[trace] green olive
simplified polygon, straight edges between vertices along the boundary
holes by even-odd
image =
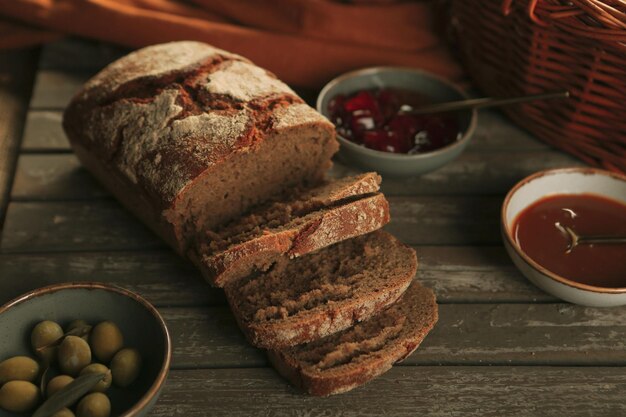
[[[67,408],[64,408],[51,415],[53,416],[50,417],[75,417],[75,415],[71,410]]]
[[[123,336],[120,330],[116,324],[110,321],[105,321],[96,325],[92,330],[90,337],[90,344],[96,358],[103,363],[109,363],[114,355],[123,347]]]
[[[78,404],[76,411],[76,417],[109,417],[111,409],[111,405],[109,399],[105,394],[98,392],[94,393],[91,393],[85,396]]]
[[[111,370],[115,384],[121,387],[126,387],[132,383],[138,376],[141,366],[141,357],[139,353],[136,349],[128,348],[124,348],[117,353],[113,358],[111,362]]]
[[[31,333],[31,345],[36,354],[42,359],[48,363],[52,362],[56,355],[56,347],[51,347],[43,348],[52,344],[63,337],[64,333],[60,325],[53,321],[46,320],[39,323],[34,327]]]
[[[52,396],[52,395],[66,386],[75,379],[68,375],[58,375],[51,379],[48,383],[46,389],[46,393],[48,398]]]
[[[25,356],[16,356],[0,362],[0,385],[13,380],[34,381],[39,372],[39,364],[34,360]]]
[[[28,411],[34,408],[39,401],[39,389],[33,384],[31,382],[14,380],[6,383],[0,388],[0,407],[8,411],[20,413]]]
[[[75,329],[80,328],[90,328],[89,324],[84,320],[80,319],[77,320],[74,320],[67,325],[65,330],[67,334],[68,333]],[[80,337],[87,341],[88,341],[89,332],[87,332],[87,333]]]
[[[102,380],[91,389],[90,392],[105,392],[110,386],[112,381],[112,377],[111,372],[106,366],[98,363],[92,363],[84,368],[80,373],[80,375],[90,374],[95,373],[101,373],[106,375],[104,379]]]
[[[75,376],[86,366],[91,362],[91,351],[87,342],[81,338],[76,336],[67,336],[60,345],[58,351],[58,360],[59,366],[62,372],[71,376]]]

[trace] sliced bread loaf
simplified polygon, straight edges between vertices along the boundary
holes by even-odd
[[[226,296],[239,325],[251,343],[259,347],[276,349],[312,341],[345,329],[367,318],[395,301],[406,290],[415,274],[417,263],[415,252],[384,231],[378,231],[344,241],[290,261],[287,256],[280,258],[269,271],[229,283],[225,288]]]
[[[299,98],[292,90],[273,75],[242,57],[200,42],[184,41],[150,46],[136,51],[112,63],[85,84],[65,110],[63,125],[72,146],[82,163],[131,211],[139,217],[181,254],[185,253],[196,233],[234,219],[270,197],[298,184],[317,184],[331,165],[331,157],[338,148],[333,125]]]
[[[288,196],[283,195],[255,209],[248,214],[214,230],[208,230],[200,237],[187,255],[200,269],[207,280],[214,285],[221,287],[234,280],[248,275],[256,270],[264,271],[283,255],[296,257],[351,237],[367,233],[380,228],[389,221],[388,203],[382,194],[377,193],[381,178],[373,172],[328,182],[313,188],[293,190]]]
[[[349,329],[310,343],[278,351],[269,351],[268,356],[278,372],[297,386],[313,395],[324,396],[345,392],[365,383],[387,371],[396,362],[405,358],[415,350],[434,326],[438,318],[438,309],[433,292],[414,282],[400,299],[389,307],[371,318]]]

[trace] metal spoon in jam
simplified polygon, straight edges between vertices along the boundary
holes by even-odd
[[[560,222],[556,222],[555,227],[569,240],[566,253],[571,253],[574,248],[581,244],[615,244],[626,243],[626,236],[600,235],[596,235],[580,236],[573,230],[570,227],[561,225]]]

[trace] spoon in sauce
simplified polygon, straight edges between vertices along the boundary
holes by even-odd
[[[581,244],[592,244],[596,243],[603,244],[613,244],[626,243],[626,236],[608,236],[598,235],[580,236],[573,230],[570,227],[561,225],[560,222],[556,222],[555,226],[563,235],[569,239],[569,242],[567,248],[566,253],[571,253],[574,248]]]
[[[569,98],[570,95],[568,91],[560,91],[533,95],[529,95],[505,98],[498,98],[488,97],[433,104],[422,106],[415,108],[408,106],[402,106],[400,113],[416,115],[454,111],[469,109],[476,109],[508,105],[538,100],[544,100],[560,98]]]

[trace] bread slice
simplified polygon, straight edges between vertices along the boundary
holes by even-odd
[[[312,341],[342,330],[370,317],[399,298],[409,285],[416,272],[417,262],[415,252],[386,232],[378,231],[344,241],[316,252],[293,260],[283,257],[267,272],[233,282],[225,287],[226,296],[240,327],[252,344],[258,347],[277,349]]]
[[[188,255],[201,270],[206,280],[220,288],[233,280],[244,277],[257,270],[265,271],[281,256],[295,257],[311,252],[339,241],[370,232],[384,226],[389,220],[389,207],[384,195],[377,193],[381,178],[373,172],[333,181],[314,188],[293,190],[288,196],[283,195],[224,226],[212,231],[206,231],[199,239]]]
[[[436,323],[438,318],[438,309],[433,291],[414,282],[400,300],[370,319],[344,331],[310,343],[284,350],[268,352],[269,359],[281,375],[310,394],[317,396],[326,396],[348,391],[369,381],[390,369],[395,362],[402,360],[411,354],[419,345]]]

